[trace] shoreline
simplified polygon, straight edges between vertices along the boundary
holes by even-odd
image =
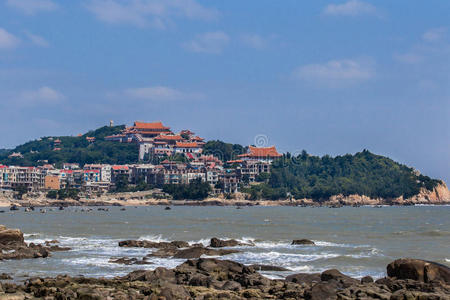
[[[0,201],[0,208],[8,209],[12,206],[25,208],[30,207],[132,207],[169,206],[180,207],[184,206],[197,207],[203,206],[204,207],[210,206],[221,207],[308,207],[340,208],[347,207],[370,207],[379,208],[383,207],[430,206],[450,206],[450,202],[439,202],[431,203],[427,202],[407,203],[398,203],[352,204],[339,204],[327,202],[319,203],[306,203],[299,201],[289,201],[281,200],[277,201],[267,200],[257,200],[253,201],[243,200],[166,200],[140,201],[125,201],[121,200],[115,201],[93,200],[65,200],[63,201],[55,200],[35,201],[21,200],[16,200],[12,201]]]

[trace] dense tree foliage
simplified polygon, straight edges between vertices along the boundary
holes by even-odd
[[[47,198],[54,199],[58,199],[63,200],[68,198],[78,200],[79,198],[79,196],[80,190],[72,188],[65,188],[67,189],[53,190],[49,191],[46,196]]]
[[[110,135],[119,133],[124,127],[123,125],[112,127],[102,127],[94,131],[91,131],[81,136],[73,137],[68,136],[58,137],[46,137],[21,145],[10,151],[23,153],[24,158],[8,158],[9,152],[0,154],[0,163],[7,165],[31,166],[42,165],[45,160],[59,167],[65,162],[72,163],[78,163],[82,165],[89,163],[104,163],[117,164],[136,163],[138,159],[138,147],[134,144],[130,144],[105,141],[104,137]],[[56,138],[62,141],[59,147],[62,150],[54,151]],[[85,137],[95,137],[97,141],[90,143]]]
[[[373,154],[365,150],[354,155],[347,154],[343,156],[331,157],[327,155],[322,157],[312,156],[303,151],[300,155],[293,157],[289,153],[274,162],[268,183],[252,187],[249,191],[254,198],[261,194],[264,198],[285,198],[290,194],[296,198],[326,199],[333,195],[341,194],[345,195],[358,194],[372,197],[393,198],[401,196],[410,197],[419,193],[421,187],[432,190],[440,181],[418,174],[411,168],[395,162],[389,158]]]
[[[6,149],[0,149],[0,155],[5,154],[10,152],[12,150]]]
[[[202,200],[208,197],[211,188],[209,184],[200,180],[202,179],[197,179],[192,181],[192,182],[188,184],[170,185],[164,185],[163,192],[170,194],[174,200],[181,200],[185,199],[192,200]]]
[[[237,144],[226,143],[218,140],[212,140],[214,141],[209,141],[205,144],[203,149],[203,153],[209,155],[213,155],[225,162],[231,160],[236,160],[237,156],[246,152],[247,148],[241,145]]]

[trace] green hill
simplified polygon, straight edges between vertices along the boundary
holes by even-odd
[[[420,174],[411,168],[396,162],[386,157],[374,154],[365,150],[353,155],[348,154],[343,156],[331,157],[327,155],[322,157],[309,155],[305,151],[297,156],[292,156],[288,153],[273,163],[270,176],[263,184],[255,186],[247,191],[255,198],[265,198],[274,199],[285,198],[289,193],[295,198],[309,198],[317,200],[326,199],[333,195],[342,194],[346,196],[353,194],[364,195],[375,198],[379,197],[387,199],[402,196],[406,198],[417,195],[422,187],[431,190],[442,182]]]
[[[419,174],[409,167],[398,163],[386,157],[374,154],[365,150],[353,155],[349,154],[341,156],[331,157],[327,155],[322,157],[310,155],[303,151],[299,156],[293,156],[288,153],[273,162],[270,174],[261,174],[257,179],[261,184],[242,189],[251,194],[253,199],[278,199],[285,198],[291,195],[295,198],[311,198],[319,201],[338,194],[348,195],[355,194],[384,198],[409,197],[418,194],[421,188],[431,190],[441,181]],[[105,136],[119,133],[124,129],[124,125],[112,127],[105,126],[77,137],[62,136],[58,137],[46,137],[20,145],[14,149],[0,152],[0,163],[8,165],[37,166],[47,162],[60,167],[64,162],[84,164],[91,163],[126,164],[138,162],[138,146],[134,144],[111,142],[103,140]],[[207,142],[204,148],[204,153],[215,155],[225,161],[232,159],[237,155],[245,152],[246,148],[237,144],[231,144],[216,140]],[[21,158],[9,158],[8,155],[13,152],[19,152],[25,157]],[[61,141],[58,152],[54,150],[57,138]],[[85,137],[96,137],[95,142],[91,143]]]
[[[110,135],[119,133],[124,128],[124,124],[120,126],[110,127],[105,126],[87,133],[81,136],[74,137],[70,136],[50,137],[44,137],[40,139],[28,142],[4,153],[0,153],[0,163],[7,165],[32,166],[41,165],[47,160],[50,163],[59,166],[64,162],[77,163],[83,165],[87,163],[104,163],[115,164],[136,163],[138,159],[138,147],[134,144],[128,144],[105,141],[104,137]],[[11,152],[19,152],[25,157],[21,158],[7,158]],[[54,152],[55,142],[58,138],[61,141],[60,146],[61,150]],[[90,143],[85,137],[95,137],[97,141]]]

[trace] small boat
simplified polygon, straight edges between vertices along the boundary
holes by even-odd
[[[16,205],[11,205],[10,207],[10,211],[18,211],[19,209],[20,208]]]
[[[165,210],[171,210],[171,207],[167,206],[166,205]]]

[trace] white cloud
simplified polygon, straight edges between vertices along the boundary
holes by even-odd
[[[341,87],[365,81],[371,79],[374,75],[373,64],[370,60],[356,59],[345,59],[343,60],[332,60],[322,64],[311,64],[302,66],[296,69],[293,74],[294,78],[317,85],[332,87]]]
[[[415,64],[419,63],[423,61],[423,57],[420,55],[416,53],[411,52],[409,53],[399,54],[395,54],[394,57],[397,61],[408,64]]]
[[[26,14],[31,15],[33,15],[40,12],[51,11],[52,11],[58,8],[57,4],[50,0],[7,0],[6,2],[8,6],[15,8]]]
[[[49,47],[49,44],[47,40],[42,37],[38,35],[33,34],[29,32],[25,32],[25,33],[31,42],[36,45],[40,47]]]
[[[257,49],[263,49],[267,47],[272,39],[274,38],[274,36],[266,37],[256,34],[243,34],[245,35],[241,35],[241,40],[246,46]]]
[[[437,41],[442,39],[445,34],[447,30],[445,27],[441,27],[439,28],[434,28],[427,31],[422,35],[423,40],[427,41],[428,42],[432,42]]]
[[[216,32],[210,32],[202,34],[197,35],[193,40],[186,42],[183,45],[186,49],[193,52],[215,54],[220,54],[223,50],[228,44],[230,39],[228,35],[220,30]]]
[[[346,2],[341,4],[328,4],[323,11],[324,15],[343,16],[354,16],[366,14],[376,14],[377,12],[376,7],[369,3],[357,0],[350,0]]]
[[[145,100],[160,101],[188,100],[198,99],[202,97],[200,94],[188,93],[182,92],[176,89],[164,86],[152,86],[148,87],[132,88],[124,90],[124,96],[129,97],[135,99]]]
[[[0,28],[0,49],[9,49],[14,48],[19,44],[20,40],[12,34],[2,28]]]
[[[171,23],[171,17],[183,17],[191,19],[212,20],[217,18],[218,12],[214,9],[206,8],[194,0],[131,0],[127,1],[119,0],[92,0],[86,5],[87,9],[95,15],[97,19],[107,23],[118,24],[129,24],[142,27],[147,26],[162,28]]]
[[[36,90],[32,90],[24,91],[20,93],[18,98],[18,102],[23,105],[29,106],[41,104],[57,104],[64,100],[65,96],[61,93],[57,91],[52,88],[44,86]]]

